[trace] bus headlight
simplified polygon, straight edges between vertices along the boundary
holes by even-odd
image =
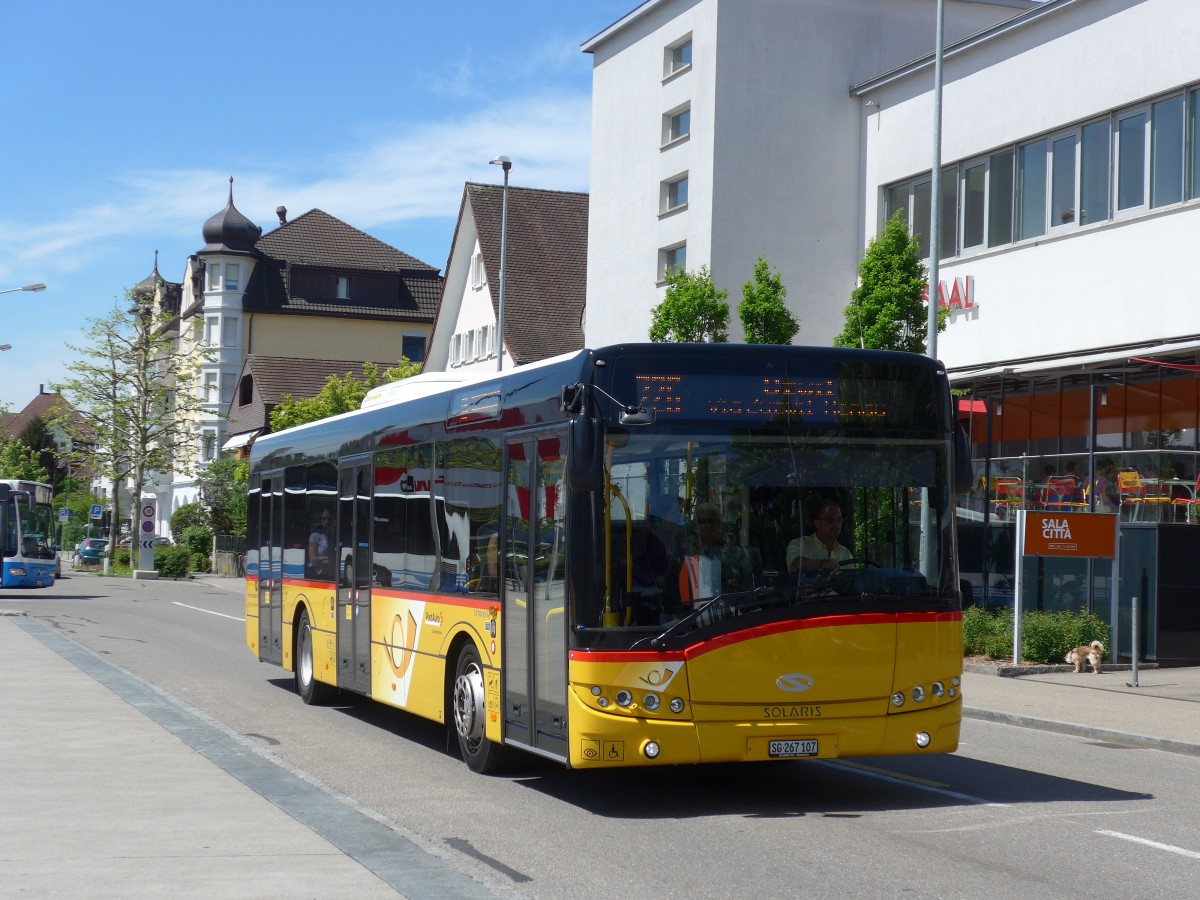
[[[618,691],[615,697],[616,702],[619,707],[626,708],[632,704],[632,694],[627,690],[621,689],[623,690]]]
[[[892,705],[898,708],[903,706],[905,702],[905,695],[901,692],[898,691],[893,694],[891,698]]]
[[[914,702],[919,703],[923,702],[927,696],[923,686],[917,685],[912,690],[912,698]]]
[[[9,573],[14,576],[24,577],[27,573],[24,567],[12,567],[9,569]]]
[[[928,747],[931,739],[928,733],[920,732],[915,735],[915,740],[916,746],[920,749],[924,749]]]
[[[647,710],[654,711],[658,709],[660,705],[660,699],[658,695],[653,693],[648,693],[644,699],[644,705]]]
[[[669,702],[669,707],[672,712],[678,714],[683,712],[684,706],[684,701],[678,697],[674,697]]]
[[[658,743],[654,741],[647,741],[643,746],[642,751],[646,758],[652,760],[657,758],[661,751]]]
[[[932,694],[936,697],[942,697],[945,693],[945,685],[939,681],[932,684]]]

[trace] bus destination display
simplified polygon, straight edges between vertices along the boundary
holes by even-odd
[[[661,415],[692,419],[716,417],[727,419],[770,419],[784,416],[797,418],[807,423],[883,422],[895,417],[896,411],[906,407],[901,403],[904,386],[892,381],[864,381],[855,379],[849,383],[835,378],[689,374],[685,375],[635,374],[634,379],[639,404]]]

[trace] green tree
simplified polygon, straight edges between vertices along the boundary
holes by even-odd
[[[201,347],[185,351],[176,340],[174,316],[155,305],[153,294],[130,291],[103,318],[88,318],[82,345],[66,345],[80,356],[66,366],[72,377],[55,387],[68,403],[55,407],[50,415],[72,440],[71,459],[81,468],[107,479],[114,488],[111,501],[113,528],[122,520],[118,487],[131,480],[130,531],[136,534],[136,514],[144,488],[153,470],[188,472],[195,438],[194,421],[202,411],[200,395],[194,389],[200,363],[210,352]],[[110,541],[106,551],[110,556],[115,542]]]
[[[211,521],[207,508],[200,502],[192,502],[181,505],[173,512],[169,521],[170,531],[177,544],[182,542],[184,532],[189,528],[209,528]]]
[[[397,365],[380,373],[377,365],[368,361],[363,364],[364,379],[360,380],[352,372],[340,377],[331,374],[319,393],[311,398],[295,400],[289,395],[284,395],[281,402],[270,412],[270,423],[272,431],[276,432],[310,422],[358,409],[367,392],[381,384],[402,380],[420,372],[422,364],[410,362],[407,357],[402,357]]]
[[[668,286],[662,303],[652,309],[652,322],[648,337],[655,342],[700,342],[723,343],[728,341],[727,332],[730,311],[727,301],[728,291],[716,289],[706,265],[697,272],[688,273],[679,268],[666,271],[665,278]]]
[[[927,312],[922,296],[926,283],[926,270],[921,262],[916,238],[910,234],[897,213],[886,224],[882,232],[870,241],[859,268],[859,282],[845,311],[845,328],[834,340],[834,347],[898,350],[924,354],[926,348]],[[938,331],[945,330],[946,312],[938,310]]]
[[[43,482],[49,482],[49,474],[41,464],[38,453],[18,438],[0,438],[0,478],[21,479]]]
[[[786,307],[785,300],[787,291],[778,272],[772,275],[765,257],[759,256],[755,265],[753,280],[745,282],[742,288],[743,299],[738,306],[738,314],[744,328],[746,344],[790,344],[800,328],[798,320]]]
[[[201,501],[208,510],[210,524],[215,533],[244,537],[246,533],[246,523],[248,484],[248,460],[225,457],[213,462],[197,475]]]
[[[28,447],[37,454],[40,465],[47,471],[47,479],[56,493],[60,490],[61,485],[66,476],[64,468],[59,465],[59,448],[51,427],[42,417],[38,416],[29,421],[18,437]]]

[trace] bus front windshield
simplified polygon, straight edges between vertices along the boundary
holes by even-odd
[[[575,611],[574,629],[582,646],[667,646],[696,640],[698,630],[724,631],[787,618],[886,611],[958,609],[959,597],[953,558],[946,441],[927,438],[858,438],[822,433],[809,436],[663,433],[632,429],[609,436],[607,488],[596,501],[597,553]],[[921,512],[927,504],[934,511],[923,531]]]
[[[55,554],[54,539],[55,528],[52,508],[48,505],[31,502],[27,495],[18,495],[18,503],[21,539],[20,554],[28,559],[53,559]]]

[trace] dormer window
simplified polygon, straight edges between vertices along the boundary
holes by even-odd
[[[337,276],[336,298],[340,300],[346,300],[350,298],[350,278],[347,276]]]

